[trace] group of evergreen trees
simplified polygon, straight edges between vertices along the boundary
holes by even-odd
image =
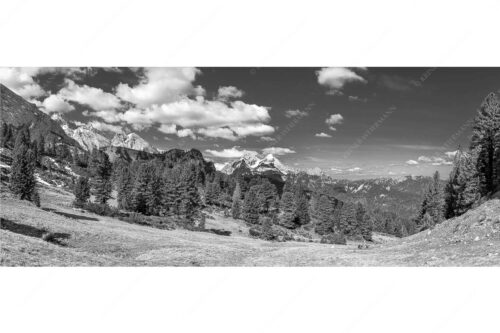
[[[494,93],[490,93],[482,103],[475,118],[473,126],[473,132],[470,144],[470,150],[466,152],[459,148],[455,156],[452,170],[445,186],[441,184],[437,171],[433,178],[433,181],[424,196],[417,222],[420,230],[431,227],[445,219],[461,215],[478,203],[482,197],[486,197],[500,190],[500,102],[498,96]]]
[[[23,126],[17,130],[16,137],[13,145],[11,171],[9,182],[9,186],[12,192],[22,200],[28,200],[33,202],[38,206],[40,206],[40,201],[39,194],[36,188],[35,170],[38,159],[38,141],[31,141],[29,128],[27,126]],[[11,144],[12,138],[14,134],[12,126],[3,126],[2,135],[2,146],[7,146]]]

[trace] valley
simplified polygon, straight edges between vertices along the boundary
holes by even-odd
[[[2,221],[9,221],[17,224],[66,235],[59,245],[2,228],[0,232],[0,265],[5,266],[496,266],[500,265],[500,199],[493,200],[459,218],[445,222],[431,231],[426,231],[402,239],[375,233],[367,249],[358,249],[359,242],[349,241],[347,245],[320,244],[318,237],[312,242],[271,242],[253,238],[248,235],[248,228],[243,221],[225,217],[220,212],[210,213],[206,223],[206,228],[218,228],[231,231],[231,236],[221,236],[208,233],[183,230],[163,230],[127,223],[114,218],[104,217],[72,208],[73,195],[69,192],[44,185],[41,194],[42,207],[38,208],[29,202],[16,199],[2,191],[0,199]]]

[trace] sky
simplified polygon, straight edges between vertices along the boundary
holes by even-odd
[[[467,147],[471,131],[471,121],[486,94],[500,89],[500,68],[344,68],[340,67],[306,68],[115,68],[89,68],[34,67],[30,68],[0,68],[0,81],[48,114],[60,113],[66,119],[80,123],[92,123],[94,127],[110,136],[120,132],[135,132],[159,149],[199,149],[207,159],[220,163],[234,160],[246,153],[273,154],[285,164],[298,169],[318,168],[333,177],[353,179],[413,175],[430,175],[438,169],[445,178],[450,170],[454,152],[459,145]]]

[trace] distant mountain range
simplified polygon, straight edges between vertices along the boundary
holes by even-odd
[[[58,114],[53,114],[51,117],[52,120],[58,123],[67,135],[76,141],[86,150],[90,151],[107,147],[122,147],[130,149],[152,153],[158,153],[158,150],[152,146],[144,139],[135,133],[123,134],[125,133],[117,133],[114,137],[110,139],[97,129],[90,123],[81,125],[78,125],[73,122],[68,121]]]
[[[276,175],[285,178],[288,173],[293,171],[282,163],[272,154],[268,154],[264,156],[260,156],[256,154],[247,153],[238,159],[218,166],[217,169],[221,172],[230,175],[252,175],[256,174],[266,176],[272,176]]]

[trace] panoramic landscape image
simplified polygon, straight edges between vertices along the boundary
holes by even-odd
[[[472,67],[252,67],[0,67],[0,266],[500,266],[500,68]]]

